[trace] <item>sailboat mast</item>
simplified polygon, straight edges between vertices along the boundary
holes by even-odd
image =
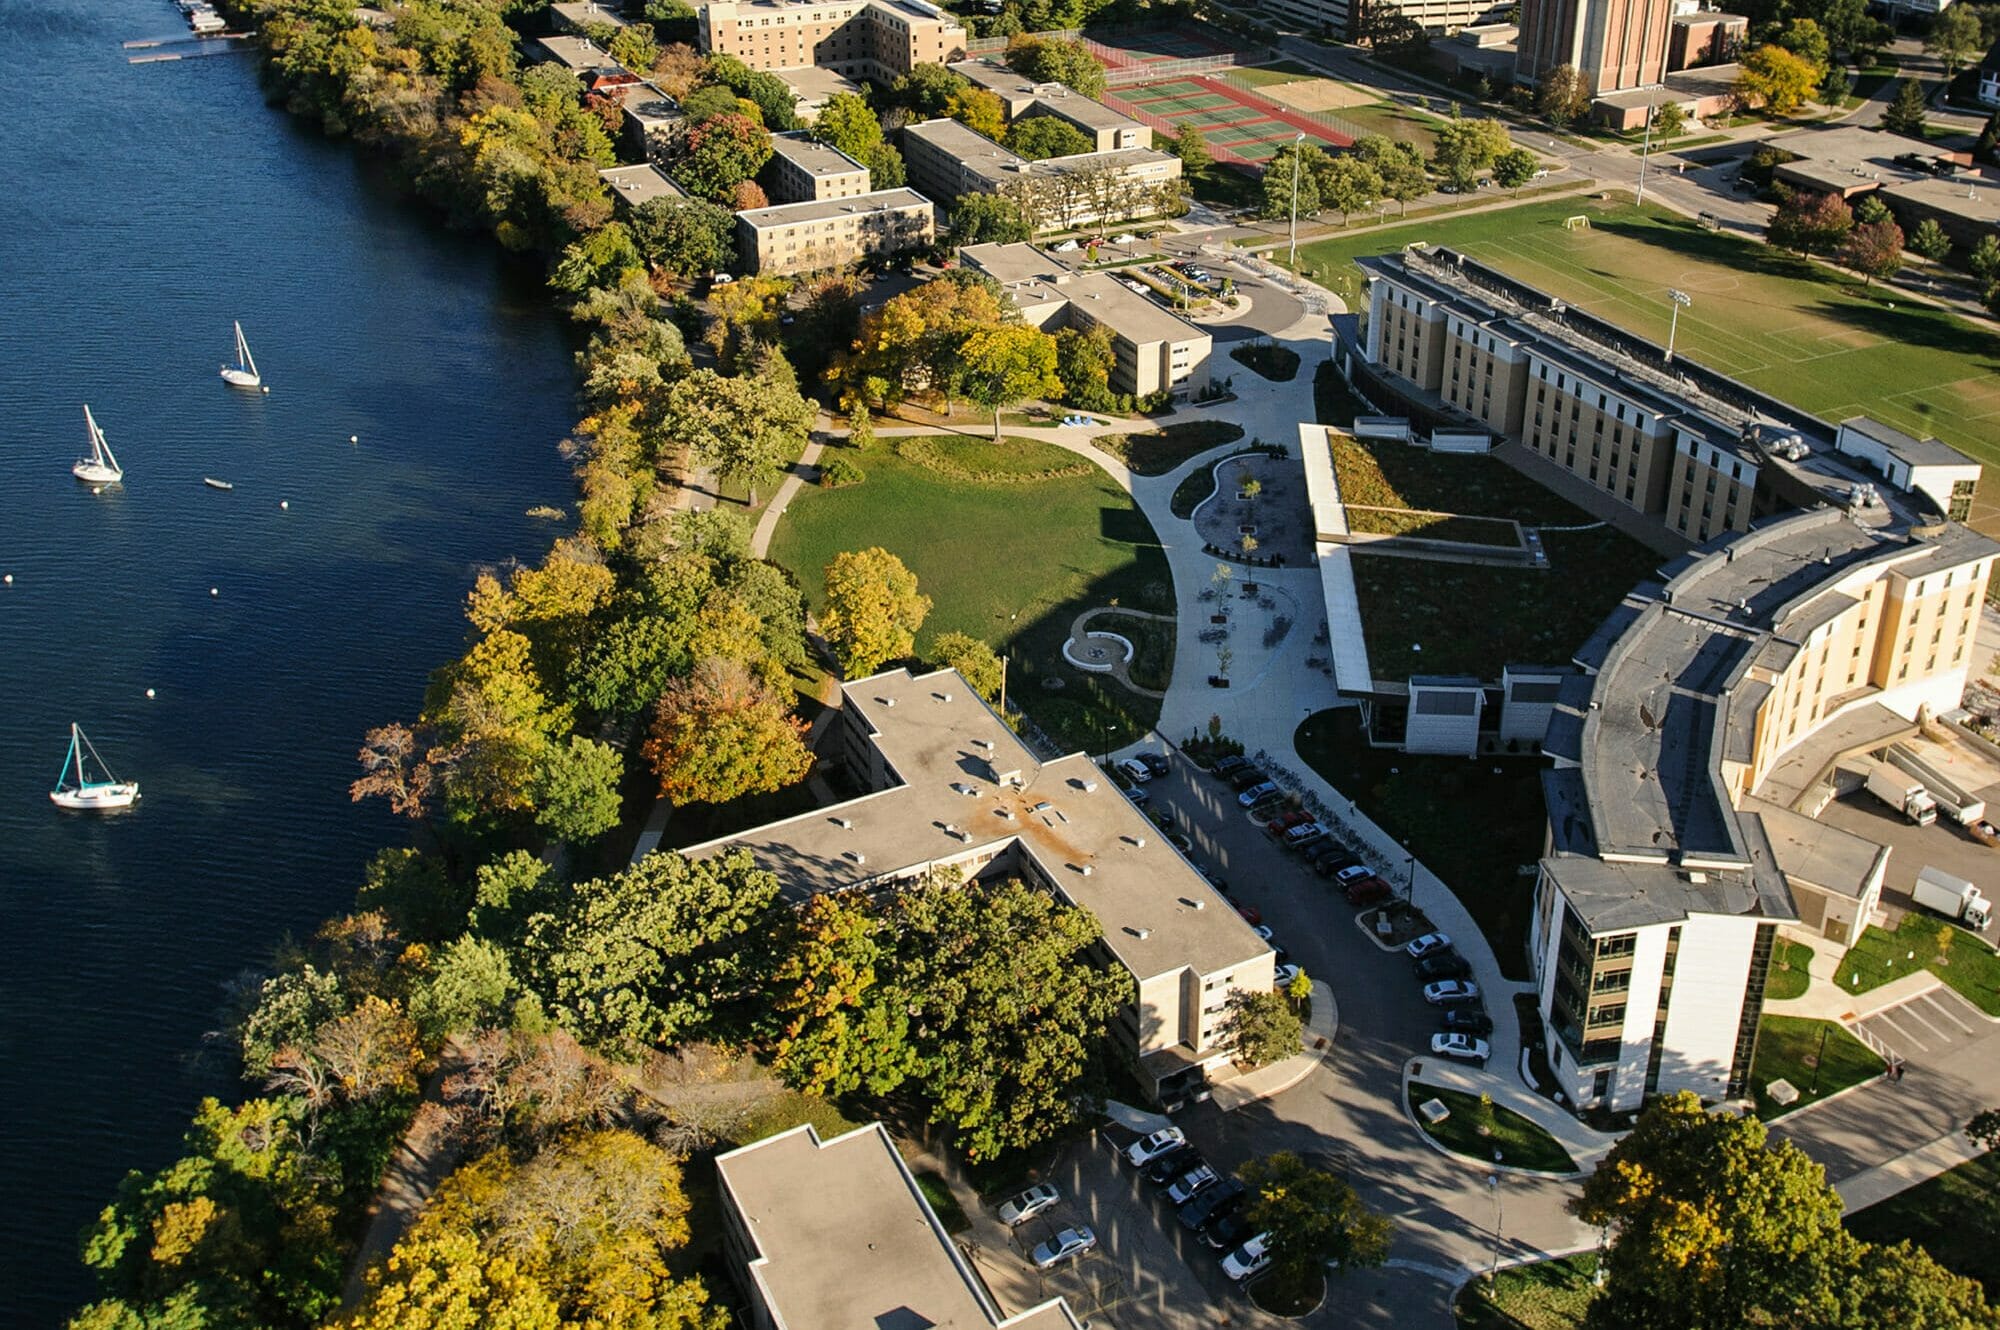
[[[239,320],[233,324],[234,328],[237,347],[239,366],[254,376],[258,373],[256,366],[245,336],[242,331]]]

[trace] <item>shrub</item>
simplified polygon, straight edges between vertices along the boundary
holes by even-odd
[[[860,484],[866,479],[865,472],[859,465],[847,458],[837,456],[821,466],[818,477],[818,484],[823,488],[841,488]]]

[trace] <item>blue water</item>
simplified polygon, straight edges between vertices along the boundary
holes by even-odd
[[[263,104],[250,54],[131,66],[120,42],[185,32],[167,0],[0,0],[0,565],[0,750],[0,1323],[51,1326],[93,1291],[75,1240],[126,1170],[166,1164],[200,1095],[233,1091],[221,1058],[200,1056],[230,978],[348,903],[367,855],[402,834],[383,810],[348,802],[355,749],[369,724],[415,712],[426,673],[462,641],[460,602],[475,567],[544,550],[553,532],[524,511],[570,492],[554,447],[573,412],[566,335],[532,271],[508,263],[484,237],[451,233],[382,179],[378,163]],[[142,783],[142,806],[131,815],[93,820],[58,813],[47,799],[75,719],[119,775]],[[94,495],[67,470],[85,443],[81,403],[88,400],[126,471],[125,486]],[[220,384],[236,317],[242,319],[271,393],[249,395]],[[204,475],[233,481],[233,493],[204,488]]]

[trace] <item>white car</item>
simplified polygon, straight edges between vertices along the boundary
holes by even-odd
[[[1257,924],[1252,926],[1252,930],[1263,942],[1270,943],[1274,941],[1274,931],[1267,925]]]
[[[1037,1270],[1045,1271],[1094,1249],[1098,1239],[1087,1225],[1063,1230],[1032,1250],[1031,1259]]]
[[[1230,1252],[1222,1258],[1221,1267],[1224,1274],[1233,1281],[1240,1283],[1259,1273],[1269,1266],[1272,1258],[1270,1233],[1266,1232],[1255,1235]]]
[[[1169,1127],[1151,1133],[1128,1146],[1124,1152],[1127,1163],[1136,1167],[1142,1167],[1169,1151],[1186,1144],[1185,1134],[1178,1128]]]
[[[1419,937],[1407,944],[1406,953],[1411,959],[1420,959],[1450,947],[1452,943],[1451,937],[1442,932],[1431,932]]]
[[[1301,973],[1299,966],[1290,963],[1277,966],[1274,972],[1274,988],[1281,990],[1288,989]]]
[[[1435,1055],[1476,1062],[1483,1065],[1490,1057],[1490,1047],[1487,1041],[1464,1033],[1437,1033],[1431,1038],[1431,1051]]]
[[[1051,1208],[1059,1202],[1061,1194],[1055,1184],[1043,1183],[1034,1186],[1004,1203],[999,1209],[998,1214],[1000,1221],[1010,1227],[1018,1226]]]
[[[1424,1001],[1435,1006],[1460,1005],[1478,1001],[1480,997],[1480,991],[1476,982],[1460,979],[1448,979],[1425,984],[1423,991]]]
[[[1144,783],[1152,780],[1152,774],[1149,768],[1136,759],[1128,758],[1117,763],[1117,770],[1136,783]]]
[[[1186,1173],[1169,1186],[1166,1193],[1169,1203],[1177,1208],[1193,1198],[1210,1186],[1219,1181],[1220,1176],[1213,1167],[1206,1163]]]

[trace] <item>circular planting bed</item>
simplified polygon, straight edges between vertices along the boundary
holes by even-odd
[[[1323,1270],[1308,1266],[1304,1271],[1293,1272],[1278,1268],[1251,1283],[1248,1289],[1249,1298],[1260,1310],[1287,1319],[1300,1319],[1317,1311],[1326,1299],[1327,1283]]]
[[[1065,642],[1062,648],[1063,656],[1076,668],[1095,673],[1110,673],[1119,665],[1130,661],[1135,653],[1132,643],[1120,634],[1101,631],[1088,631],[1080,638],[1072,637]]]

